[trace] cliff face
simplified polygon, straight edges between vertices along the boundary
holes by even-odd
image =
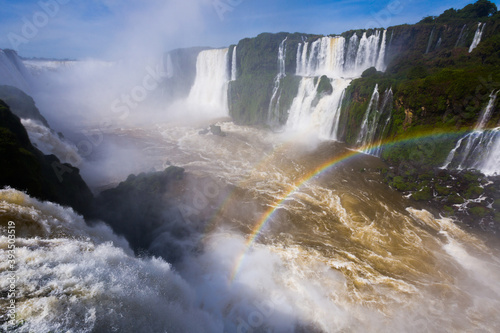
[[[30,76],[24,65],[19,57],[15,51],[6,49],[4,50],[0,49],[0,85],[8,85],[16,87],[26,92],[30,92]]]
[[[0,85],[0,99],[4,101],[10,108],[11,112],[20,118],[25,119],[30,119],[38,121],[48,128],[50,128],[48,123],[46,119],[42,116],[40,112],[36,106],[34,101],[32,97],[31,97],[21,90],[17,88],[12,86]]]
[[[376,84],[381,91],[392,87],[393,101],[392,118],[384,139],[396,139],[414,136],[421,132],[437,129],[444,131],[455,132],[474,128],[483,110],[488,103],[492,92],[500,89],[499,46],[500,36],[499,15],[482,19],[485,24],[481,41],[476,48],[469,52],[478,24],[477,20],[457,20],[445,23],[422,23],[412,26],[400,26],[387,29],[393,41],[388,47],[390,60],[385,73],[377,73],[355,80],[347,90],[343,103],[342,120],[346,123],[340,138],[353,146],[360,128],[359,120],[366,109]],[[500,119],[500,102],[497,98],[493,107],[493,112],[485,127],[495,127]],[[446,156],[445,152],[432,161],[433,166],[442,164]]]
[[[438,17],[427,17],[417,24],[389,27],[381,38],[382,30],[355,30],[342,33],[342,46],[331,52],[334,56],[342,51],[344,55],[340,61],[343,68],[338,75],[354,79],[343,94],[336,138],[353,146],[358,146],[367,129],[362,129],[364,120],[373,121],[372,117],[380,122],[370,135],[378,140],[399,140],[438,128],[443,131],[456,132],[474,128],[492,92],[500,89],[500,18],[495,5],[487,1],[481,0],[460,10],[449,10]],[[313,67],[332,54],[324,54],[324,45],[318,42],[323,36],[280,33],[276,34],[262,34],[256,37],[241,40],[236,47],[230,47],[230,57],[236,49],[237,78],[229,83],[228,96],[230,114],[236,123],[273,126],[276,122],[282,126],[286,124],[293,100],[298,97],[299,84],[302,77],[318,75],[314,82],[318,84],[321,73],[299,71],[297,65],[301,62]],[[360,63],[360,53],[369,51],[368,47],[380,50],[369,56],[378,57],[376,68],[384,72],[373,69],[361,74],[347,71],[350,60],[357,67]],[[450,136],[447,142],[428,159],[433,167],[443,163],[447,154],[458,140],[457,136]],[[383,97],[391,90],[390,110],[385,111],[390,118],[374,116],[366,113],[376,86],[378,95],[373,106],[373,115],[388,102]],[[500,119],[500,99],[497,99],[486,127],[495,127]],[[379,44],[361,48],[362,39]],[[284,65],[284,72],[277,85],[277,78]],[[284,57],[280,61],[280,48],[283,44]],[[357,54],[351,50],[351,43],[357,47]],[[335,43],[333,38],[326,43]],[[370,36],[378,34],[372,41]],[[331,93],[328,89],[323,95]]]
[[[285,76],[283,80],[283,88],[284,94],[281,101],[279,111],[281,122],[286,121],[286,112],[297,92],[299,79],[295,75],[297,46],[303,35],[282,33],[274,34],[264,33],[254,38],[247,38],[240,41],[236,47],[236,63],[237,75],[236,80],[230,82],[228,94],[230,114],[236,123],[257,125],[258,124],[267,124],[269,116],[269,109],[276,77],[279,69],[278,58],[280,44],[286,38],[286,48],[284,52],[284,60]],[[235,49],[231,47],[231,58]]]
[[[490,17],[458,18],[428,18],[415,25],[404,25],[388,28],[385,54],[386,72],[376,73],[353,81],[346,93],[343,103],[340,139],[352,144],[360,129],[360,114],[365,111],[376,83],[383,90],[392,87],[394,94],[394,117],[391,135],[400,135],[416,126],[439,123],[443,126],[470,127],[475,123],[491,91],[498,88],[498,70],[500,43],[499,14]],[[237,123],[254,124],[266,123],[273,91],[274,81],[278,71],[278,46],[286,38],[285,64],[286,80],[281,88],[285,95],[280,106],[280,123],[285,124],[290,105],[297,92],[299,78],[296,77],[297,49],[300,42],[314,42],[319,36],[280,33],[276,34],[264,34],[240,41],[237,46],[237,57],[238,78],[229,85],[229,107],[231,115]],[[470,47],[478,30],[478,23],[484,24],[480,43],[469,53]],[[351,31],[343,34],[347,40],[355,34],[360,37],[364,31]],[[492,124],[499,118],[497,114],[491,120]],[[368,37],[375,32],[367,31]]]
[[[7,104],[0,100],[0,155],[2,162],[0,166],[0,187],[8,186],[24,191],[33,196],[43,200],[48,200],[72,207],[81,214],[89,214],[93,198],[89,189],[79,174],[79,170],[68,164],[63,164],[53,155],[44,155],[31,144],[28,135],[19,118],[11,112]]]

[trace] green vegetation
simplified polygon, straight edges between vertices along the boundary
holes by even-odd
[[[332,93],[333,92],[333,88],[330,81],[326,75],[324,75],[320,77],[319,82],[317,88],[317,93],[320,95],[328,95]]]
[[[430,188],[429,187],[425,187],[412,194],[412,199],[416,200],[417,201],[427,201],[431,199],[432,197],[432,193]]]
[[[426,17],[418,23],[432,23],[436,22],[441,23],[445,23],[456,20],[465,19],[479,19],[491,16],[497,14],[497,8],[495,4],[489,1],[485,0],[478,0],[476,3],[467,5],[463,9],[457,10],[452,8],[445,11],[444,13],[437,17],[431,16]]]
[[[276,34],[264,33],[254,38],[247,38],[240,41],[237,46],[238,79],[229,83],[229,107],[231,116],[236,123],[242,124],[261,125],[267,123],[269,106],[274,85],[275,78],[278,73],[278,66],[277,57],[280,43],[287,37],[286,45],[285,64],[287,76],[281,80],[280,85],[281,94],[279,112],[280,124],[286,122],[288,109],[297,93],[300,79],[294,75],[296,67],[296,52],[298,43],[305,37],[313,40],[319,36],[281,33]]]
[[[497,180],[493,185],[487,185],[482,175],[471,172],[444,172],[440,169],[449,153],[463,135],[474,128],[482,111],[488,103],[492,91],[500,90],[500,16],[494,3],[484,0],[480,0],[461,9],[450,9],[437,17],[427,17],[417,24],[396,26],[387,28],[386,71],[382,73],[373,68],[368,69],[346,89],[340,112],[338,138],[351,146],[356,146],[363,118],[376,85],[381,97],[376,108],[379,112],[383,102],[383,93],[390,88],[393,94],[391,118],[383,133],[376,133],[376,137],[391,143],[385,145],[381,157],[392,169],[384,174],[387,181],[394,189],[409,193],[414,200],[432,203],[447,215],[462,214],[489,219],[496,218],[486,204],[491,204],[499,197]],[[231,114],[237,123],[265,125],[277,68],[277,55],[279,44],[287,36],[286,65],[286,78],[282,80],[279,122],[283,125],[288,117],[287,112],[297,92],[300,78],[294,75],[298,43],[305,41],[311,43],[322,36],[278,33],[280,34],[261,34],[255,38],[242,40],[238,45],[239,78],[230,84],[229,99]],[[316,78],[318,95],[331,93],[333,88],[326,76]],[[469,49],[480,21],[485,24],[480,44],[469,54]],[[500,98],[497,98],[493,113],[487,127],[496,127],[500,122]],[[488,198],[477,205],[464,207],[459,212],[457,207],[467,200],[479,198],[484,195]],[[348,40],[355,32],[359,37],[365,31],[369,37],[375,30],[353,30],[341,34]]]

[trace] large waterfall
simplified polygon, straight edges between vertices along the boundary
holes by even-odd
[[[488,175],[491,175],[500,173],[500,127],[493,129],[484,128],[490,119],[495,103],[497,97],[498,91],[493,91],[490,95],[489,101],[487,105],[484,109],[477,123],[473,132],[469,133],[460,139],[449,154],[443,168],[466,169],[476,169]]]
[[[344,55],[344,51],[345,39],[342,37],[323,37],[311,43],[306,42],[299,45],[297,53],[297,75],[306,76],[315,76],[326,75],[330,77],[339,77],[343,75]]]
[[[372,35],[368,37],[365,31],[360,39],[355,33],[348,41],[343,37],[323,37],[311,43],[308,42],[300,43],[297,52],[297,67],[296,74],[302,76],[317,76],[326,75],[331,78],[346,77],[353,78],[361,76],[362,72],[371,67],[375,67],[380,71],[385,70],[386,31],[376,30]]]
[[[482,35],[484,31],[486,24],[480,23],[478,23],[478,26],[475,34],[473,40],[472,44],[471,44],[469,49],[469,53],[472,52],[473,49],[477,47],[481,40]]]
[[[196,76],[195,81],[188,98],[189,103],[195,107],[199,107],[205,115],[214,116],[224,116],[228,114],[227,91],[229,78],[228,69],[228,48],[223,49],[203,50],[198,56],[196,66]]]
[[[278,52],[278,73],[275,78],[273,91],[269,106],[268,115],[268,123],[272,125],[277,125],[279,122],[279,109],[280,105],[281,93],[280,85],[281,81],[286,75],[285,61],[286,51],[286,46],[287,36],[280,44]]]
[[[358,78],[367,68],[374,67],[380,71],[385,70],[386,31],[377,30],[368,37],[365,31],[359,39],[358,34],[353,34],[348,41],[343,37],[323,37],[311,43],[307,42],[299,43],[297,53],[296,75],[303,77],[300,83],[298,93],[291,106],[287,123],[287,128],[291,130],[307,130],[316,131],[320,138],[338,140],[338,123],[344,92],[353,78]],[[317,92],[320,81],[318,77],[323,75],[327,76],[333,89],[331,94]]]

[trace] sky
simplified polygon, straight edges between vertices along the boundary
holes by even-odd
[[[85,59],[89,58],[110,60],[122,57],[131,53],[137,56],[148,53],[162,52],[181,47],[201,46],[222,47],[237,43],[242,38],[253,37],[263,32],[296,32],[320,34],[338,34],[351,29],[383,27],[406,23],[412,24],[429,15],[438,15],[448,8],[461,8],[474,1],[454,0],[437,1],[400,0],[380,1],[368,0],[336,1],[314,0],[303,1],[295,0],[66,0],[0,0],[0,48],[14,48],[21,56],[66,59]],[[499,6],[500,0],[492,1]]]

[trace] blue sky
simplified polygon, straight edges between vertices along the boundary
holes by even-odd
[[[376,1],[370,0],[335,1],[315,0],[304,1],[294,0],[85,0],[0,0],[0,48],[15,48],[21,55],[31,57],[80,58],[115,58],[130,53],[139,54],[149,52],[159,52],[178,47],[201,46],[228,46],[245,37],[252,37],[262,32],[298,32],[324,34],[339,33],[352,29],[374,27],[385,27],[405,23],[415,23],[425,16],[439,14],[449,8],[461,8],[472,1],[455,0],[451,1],[407,0]],[[494,1],[499,6],[500,0]]]

